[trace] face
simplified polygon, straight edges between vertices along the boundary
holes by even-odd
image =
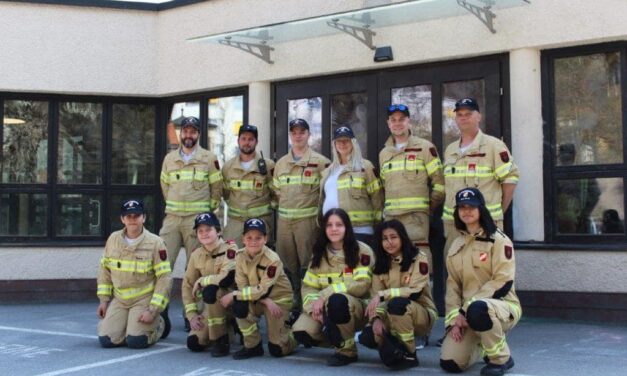
[[[250,230],[243,235],[242,240],[248,253],[253,256],[259,253],[263,248],[267,241],[267,236],[261,232],[257,230]]]
[[[327,237],[331,243],[342,242],[346,233],[346,229],[345,225],[339,216],[335,215],[331,215],[328,220],[326,225],[325,232]]]
[[[196,144],[198,141],[200,132],[193,127],[189,126],[188,126],[184,128],[183,128],[180,133],[181,142],[185,148],[193,148]]]
[[[254,154],[257,144],[257,140],[251,132],[243,132],[238,138],[238,144],[240,152],[243,154],[249,155]]]
[[[197,227],[196,231],[197,237],[199,241],[202,245],[210,245],[214,244],[217,240],[219,236],[219,232],[217,231],[215,227],[207,225],[202,224]]]
[[[410,124],[410,119],[406,115],[398,111],[391,114],[388,118],[387,123],[391,134],[396,137],[401,136],[401,137],[405,136],[409,134]]]
[[[461,132],[468,131],[473,131],[479,129],[479,125],[481,121],[481,115],[478,111],[474,111],[466,108],[460,108],[455,114],[456,123]]]
[[[125,227],[127,231],[136,232],[142,229],[146,218],[144,214],[129,214],[121,216],[121,220]]]
[[[383,229],[382,236],[382,246],[385,251],[391,256],[395,257],[401,253],[401,248],[402,244],[401,239],[397,231],[391,228]]]
[[[298,148],[303,148],[307,146],[310,135],[310,131],[298,126],[289,131],[290,139],[292,145]]]
[[[469,225],[475,224],[479,222],[480,217],[479,210],[477,207],[462,204],[458,206],[458,212],[461,220],[464,224]]]
[[[346,137],[340,137],[334,141],[335,145],[335,147],[338,153],[343,156],[348,156],[352,153],[353,149],[353,145],[351,139]]]

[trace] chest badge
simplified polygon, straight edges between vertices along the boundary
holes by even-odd
[[[487,253],[483,252],[481,252],[479,256],[479,260],[483,262],[487,261],[488,257]]]
[[[412,154],[408,155],[407,159],[411,161],[414,161],[416,158],[416,156]]]
[[[349,276],[353,274],[353,269],[349,267],[345,267],[344,272],[343,274]]]
[[[305,170],[304,175],[306,177],[310,177],[311,175],[311,171],[309,170]]]
[[[472,173],[472,174],[476,173],[476,163],[469,163],[467,167],[468,173]]]

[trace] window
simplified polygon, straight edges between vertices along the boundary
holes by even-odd
[[[627,65],[626,56],[627,44],[613,44],[589,47],[548,51],[543,54],[543,66],[545,70],[545,104],[549,145],[545,153],[548,177],[545,181],[545,190],[553,194],[547,195],[546,236],[548,241],[569,243],[586,242],[625,242],[625,194],[624,185],[627,174],[624,139],[627,123],[625,112],[626,79],[624,75]]]

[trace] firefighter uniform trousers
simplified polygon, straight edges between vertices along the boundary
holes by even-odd
[[[411,240],[419,249],[427,254],[430,266],[432,258],[429,243],[429,209],[431,204],[436,206],[444,201],[444,179],[442,171],[442,164],[435,147],[432,143],[419,137],[410,135],[405,147],[400,150],[396,149],[393,137],[389,137],[379,155],[379,162],[381,170],[381,179],[383,183],[385,192],[384,215],[385,220],[397,219],[403,223]]]
[[[163,319],[158,315],[150,325],[138,322],[141,313],[150,308],[154,312],[161,312],[167,306],[171,285],[171,270],[164,241],[144,228],[143,232],[131,246],[127,244],[125,238],[125,230],[116,231],[108,238],[100,265],[97,281],[97,294],[100,302],[110,302],[105,317],[98,323],[98,333],[101,344],[105,347],[120,345],[126,341],[130,347],[142,347],[153,344],[159,340],[164,328]]]
[[[200,246],[193,228],[196,215],[202,212],[212,211],[216,209],[220,203],[222,192],[222,179],[219,163],[214,153],[197,145],[191,160],[186,163],[181,156],[181,148],[168,153],[164,159],[160,179],[162,191],[166,205],[165,211],[166,216],[159,234],[165,241],[172,265],[176,262],[181,246],[185,247],[188,262],[192,251]]]
[[[451,336],[447,335],[442,345],[441,364],[442,368],[451,371],[463,370],[469,367],[482,356],[486,356],[492,364],[505,364],[510,356],[510,350],[504,335],[515,326],[520,319],[522,311],[514,286],[515,272],[515,260],[513,246],[511,240],[499,230],[490,237],[486,237],[482,231],[473,235],[465,233],[454,241],[446,260],[448,274],[445,300],[446,308],[445,327],[449,327],[454,323],[458,315],[464,314],[468,323],[462,342],[455,342]]]
[[[277,254],[265,245],[260,253],[251,258],[245,248],[241,249],[236,256],[236,270],[235,277],[237,289],[234,293],[233,311],[239,328],[244,338],[244,346],[250,349],[261,344],[261,337],[257,323],[260,316],[264,314],[268,332],[268,348],[271,355],[278,357],[290,354],[297,344],[292,335],[291,329],[285,323],[289,316],[293,294],[290,282],[284,271],[282,263]],[[281,308],[282,312],[281,317],[274,317],[266,307],[259,300],[269,298]]]
[[[321,172],[331,163],[327,158],[315,152],[309,148],[298,162],[294,160],[291,151],[277,162],[274,171],[274,179],[273,184],[278,202],[278,212],[276,249],[288,272],[294,291],[294,309],[300,310],[302,303],[300,293],[301,281],[311,256],[311,251],[318,235],[319,230],[316,218],[319,210],[319,196]]]
[[[302,291],[303,299],[303,311],[292,327],[295,337],[301,342],[307,346],[333,347],[337,353],[350,357],[357,357],[357,349],[354,338],[357,331],[364,327],[367,321],[364,313],[365,305],[362,299],[366,297],[369,291],[372,279],[372,267],[374,263],[374,256],[372,250],[364,243],[359,242],[359,261],[356,267],[352,268],[346,265],[343,250],[336,253],[327,250],[328,262],[323,256],[319,267],[315,268],[310,267],[307,271],[303,283]],[[321,297],[325,298],[324,317],[323,324],[312,318],[312,305]]]

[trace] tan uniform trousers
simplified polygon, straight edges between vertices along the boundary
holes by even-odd
[[[171,214],[166,214],[159,235],[164,241],[166,245],[170,262],[173,269],[181,248],[183,245],[185,247],[186,255],[186,266],[189,260],[192,251],[193,251],[200,246],[193,228],[196,214],[184,216],[179,216]]]
[[[158,341],[163,333],[164,324],[163,319],[159,314],[150,325],[138,321],[141,314],[149,308],[152,296],[148,295],[138,300],[132,300],[129,302],[122,301],[114,297],[109,305],[104,319],[100,320],[98,324],[98,336],[108,336],[113,344],[119,345],[124,342],[127,335],[136,336],[146,335],[148,338],[148,344],[152,345]]]
[[[453,360],[463,370],[467,369],[483,356],[487,356],[492,364],[504,364],[510,357],[510,350],[506,341],[505,334],[517,324],[519,318],[516,311],[506,301],[495,299],[480,299],[488,304],[488,313],[492,321],[493,325],[491,329],[483,332],[477,332],[467,328],[461,342],[457,342],[449,335],[446,336],[443,343],[441,353],[441,360]]]
[[[397,219],[404,225],[411,241],[416,245],[419,250],[424,252],[427,256],[429,264],[429,272],[432,273],[432,255],[429,244],[429,214],[422,212],[414,212],[397,216],[389,215],[385,215],[385,220]]]
[[[428,310],[424,307],[416,302],[412,302],[408,305],[404,315],[392,315],[389,312],[383,321],[385,326],[386,331],[391,333],[405,343],[409,352],[413,353],[415,350],[415,336],[428,336],[437,319],[437,314]],[[383,337],[375,336],[375,342],[379,345]],[[379,305],[379,307],[385,307],[385,305]]]
[[[443,251],[443,255],[444,265],[450,248],[456,238],[462,234],[455,228],[454,222],[443,222],[444,226],[444,235],[446,238],[445,246]],[[496,220],[495,223],[499,229],[503,230],[503,220]]]
[[[269,342],[280,347],[284,355],[289,354],[296,348],[297,344],[292,334],[291,330],[285,323],[288,319],[290,314],[291,302],[281,303],[275,303],[281,308],[283,315],[278,318],[273,316],[265,305],[259,302],[255,303],[250,302],[249,305],[249,314],[245,319],[236,318],[238,326],[244,338],[244,346],[247,348],[252,348],[258,345],[262,341],[259,329],[257,323],[261,315],[265,316]]]
[[[205,327],[200,330],[191,330],[188,336],[196,335],[200,345],[204,346],[208,345],[210,341],[214,341],[227,334],[227,326],[232,316],[230,312],[221,305],[220,300],[221,297],[228,293],[228,290],[220,288],[216,293],[217,301],[213,304],[204,303],[203,308],[202,315],[205,319]]]
[[[302,309],[301,284],[305,271],[309,264],[314,244],[317,238],[319,229],[315,217],[289,221],[279,217],[277,223],[277,235],[276,250],[280,258],[288,272],[294,293],[294,309],[298,310]]]
[[[364,305],[361,300],[350,295],[342,294],[348,299],[349,311],[351,319],[348,323],[340,324],[336,324],[344,341],[341,347],[335,349],[336,353],[351,357],[357,356],[357,349],[354,337],[356,332],[364,327],[367,321],[364,314]],[[298,319],[294,324],[292,328],[293,331],[304,331],[312,338],[319,343],[320,347],[331,347],[324,335],[322,331],[322,324],[312,318],[312,316],[305,312],[302,312]]]
[[[245,220],[235,219],[237,218],[228,217],[226,226],[223,231],[223,237],[226,241],[230,240],[234,240],[239,248],[243,248],[244,246],[242,240],[243,228]],[[267,229],[267,233],[268,239],[267,243],[268,247],[272,248],[274,247],[274,243],[273,222],[272,215],[264,216],[258,218],[261,219],[265,222]]]

